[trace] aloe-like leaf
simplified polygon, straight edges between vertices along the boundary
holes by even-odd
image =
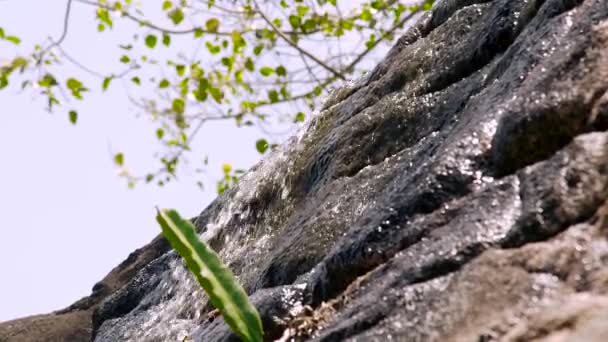
[[[250,302],[245,292],[227,266],[225,266],[217,254],[204,242],[200,240],[193,225],[188,221],[181,218],[176,210],[159,210],[156,218],[160,225],[163,233],[174,249],[185,259],[187,268],[192,272],[209,297],[212,303],[221,313],[225,321],[242,340],[256,342],[263,340],[263,330],[261,320],[256,309]]]

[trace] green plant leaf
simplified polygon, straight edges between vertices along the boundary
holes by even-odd
[[[104,90],[104,91],[108,88],[111,81],[113,77],[111,76],[109,77],[105,77],[102,84],[102,90]]]
[[[54,86],[58,84],[54,76],[50,74],[46,73],[38,82],[38,84],[42,87],[50,87]]]
[[[251,303],[242,287],[240,286],[232,273],[215,252],[204,242],[200,240],[193,225],[189,221],[183,220],[175,209],[158,211],[156,218],[161,227],[163,234],[172,246],[186,261],[186,266],[194,275],[201,286],[207,293],[211,302],[221,313],[225,321],[242,340],[256,342],[263,340],[263,330],[261,320],[256,309]]]
[[[229,174],[232,169],[232,166],[229,164],[226,163],[222,165],[222,169],[224,174]]]
[[[124,157],[123,153],[118,153],[114,155],[114,160],[117,165],[122,166],[124,162]]]
[[[106,26],[112,27],[113,23],[111,18],[110,17],[109,12],[105,9],[100,7],[100,8],[97,9],[97,18],[102,22],[106,24],[108,25]]]
[[[151,34],[146,36],[145,41],[146,46],[147,46],[152,49],[153,48],[156,46],[157,41],[157,37],[154,35]]]
[[[264,154],[267,150],[269,146],[268,142],[264,139],[260,139],[256,141],[256,148],[259,153]]]
[[[162,88],[166,88],[169,87],[170,84],[168,80],[166,79],[162,79],[159,84],[158,87],[162,89]]]
[[[298,16],[302,17],[306,15],[310,9],[310,7],[306,6],[297,6],[297,12]]]
[[[277,91],[273,89],[268,91],[268,97],[270,101],[270,103],[275,103],[279,101],[279,95]]]
[[[370,20],[374,17],[369,9],[365,9],[361,12],[360,17],[361,19],[365,21],[372,21]]]
[[[295,117],[295,122],[301,122],[305,121],[305,114],[302,112],[298,112]]]
[[[82,82],[77,79],[73,78],[69,78],[66,82],[66,84],[67,88],[71,90],[72,95],[76,98],[80,100],[82,100],[82,92],[87,91],[87,90],[82,83]]]
[[[161,140],[163,138],[164,134],[164,130],[162,128],[158,128],[156,131],[156,135],[159,140]]]
[[[66,82],[67,87],[71,90],[73,91],[78,90],[81,88],[82,88],[82,83],[78,80],[73,78],[69,78]]]
[[[280,65],[275,70],[278,76],[286,76],[287,74],[287,70],[284,66]]]
[[[298,28],[301,24],[301,18],[295,15],[290,15],[288,19],[289,19],[290,24],[294,29]]]
[[[15,36],[9,36],[5,37],[6,40],[11,42],[17,45],[20,44],[21,41],[20,38],[19,38]]]
[[[214,33],[218,31],[220,25],[220,21],[216,18],[211,18],[207,20],[205,24],[207,30],[210,32]]]
[[[75,110],[71,110],[70,112],[69,110],[69,120],[72,124],[76,124],[78,117],[78,115],[76,111]]]
[[[0,89],[2,89],[8,86],[9,83],[7,77],[4,75],[0,75]]]
[[[260,73],[264,76],[267,77],[274,73],[276,71],[273,68],[269,67],[263,67],[260,69]]]
[[[182,22],[184,18],[184,14],[181,8],[175,8],[168,13],[168,17],[171,19],[175,26]]]
[[[172,102],[172,109],[175,113],[179,114],[183,114],[185,109],[185,102],[183,99],[179,98],[175,98]]]

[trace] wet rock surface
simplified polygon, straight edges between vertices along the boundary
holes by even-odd
[[[417,21],[369,75],[335,92],[303,130],[242,178],[240,185],[219,198],[195,220],[197,228],[235,272],[260,311],[268,339],[329,341],[340,340],[367,341],[608,341],[608,23],[608,0],[589,0],[444,0]],[[86,311],[92,319],[89,328],[97,341],[180,341],[186,336],[195,341],[224,341],[237,340],[220,318],[207,319],[212,307],[177,257],[160,238],[121,266],[130,268],[119,281],[100,283],[104,293],[55,315]],[[10,322],[0,325],[0,341],[11,333]]]

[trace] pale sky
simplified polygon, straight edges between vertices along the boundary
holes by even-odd
[[[80,117],[75,127],[67,119],[67,107],[52,114],[45,111],[43,102],[16,87],[0,91],[0,156],[2,163],[0,170],[0,211],[2,215],[0,259],[0,321],[60,309],[89,294],[92,286],[136,249],[147,243],[160,232],[155,219],[155,206],[176,208],[186,217],[197,215],[215,196],[215,180],[219,178],[222,163],[231,162],[235,167],[248,168],[260,157],[253,147],[260,133],[254,130],[237,129],[232,122],[208,124],[199,135],[197,145],[210,154],[209,172],[205,179],[209,190],[202,192],[195,184],[198,176],[192,172],[181,175],[180,181],[163,188],[141,185],[132,190],[116,174],[109,150],[124,151],[126,162],[146,171],[156,166],[153,153],[159,150],[154,133],[154,127],[143,117],[135,118],[136,110],[124,95],[121,86],[112,86],[105,95],[99,92],[100,80],[83,77],[84,83],[96,88],[95,93],[86,93],[86,101],[78,105]],[[12,58],[17,52],[24,53],[30,52],[34,44],[41,43],[50,35],[57,37],[61,31],[65,0],[0,0],[0,26],[9,34],[19,35],[23,43],[17,48],[7,42],[0,42],[0,61]],[[64,45],[71,54],[88,66],[103,66],[118,58],[113,49],[117,42],[109,35],[102,36],[96,33],[92,8],[75,4],[70,23],[71,29]],[[83,73],[66,67],[63,72]]]

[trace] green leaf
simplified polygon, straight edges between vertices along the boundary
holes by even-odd
[[[81,92],[88,90],[83,86],[82,82],[74,78],[69,78],[66,82],[66,84],[67,88],[71,90],[73,96],[81,101],[82,97]]]
[[[371,20],[373,16],[370,10],[368,9],[364,9],[360,15],[360,18],[365,21],[371,21]]]
[[[354,26],[354,22],[350,20],[345,20],[347,21],[342,21],[340,24],[343,29],[348,30],[352,30]]]
[[[313,91],[316,96],[322,95],[321,94],[322,92],[322,88],[320,86],[316,86]]]
[[[156,135],[159,140],[161,140],[163,138],[164,134],[164,130],[162,128],[158,128],[156,131]]]
[[[289,19],[290,24],[294,29],[298,28],[301,24],[301,18],[295,15],[290,15],[288,19]]]
[[[4,39],[5,37],[5,33],[4,29],[0,27],[0,39]]]
[[[298,16],[302,17],[306,15],[308,12],[310,8],[307,6],[297,6],[296,10],[298,15]]]
[[[128,63],[130,62],[130,58],[126,55],[123,55],[122,57],[121,55],[120,62],[124,63]]]
[[[104,90],[105,91],[108,87],[110,83],[113,78],[112,76],[108,77],[105,77],[102,84],[102,90]]]
[[[159,84],[158,87],[162,89],[165,88],[169,87],[170,84],[168,80],[166,79],[162,79]]]
[[[262,51],[264,47],[264,45],[262,44],[258,44],[260,45],[255,46],[253,51],[255,55],[260,55],[260,54]]]
[[[305,119],[305,114],[302,112],[298,112],[295,117],[295,122],[303,122]]]
[[[226,174],[230,173],[231,169],[232,171],[232,167],[231,165],[226,163],[227,164],[223,164],[222,169],[223,169],[223,173]]]
[[[243,341],[257,342],[263,340],[263,330],[261,320],[256,309],[249,300],[246,293],[238,283],[231,271],[222,262],[218,255],[204,242],[199,239],[194,226],[190,222],[185,220],[174,210],[158,211],[157,220],[161,227],[163,234],[172,246],[186,261],[186,266],[193,274],[201,286],[207,293],[211,302],[221,313],[224,320]]]
[[[221,59],[221,63],[225,66],[227,67],[228,71],[231,71],[233,66],[234,58],[224,57]]]
[[[369,38],[365,43],[367,49],[371,49],[375,46],[376,42],[375,38],[375,34],[372,33]]]
[[[212,54],[216,54],[220,52],[221,48],[220,46],[214,45],[209,42],[206,42],[206,46],[210,52]]]
[[[269,146],[268,142],[264,139],[260,139],[256,141],[256,148],[257,150],[260,154],[264,154],[267,150]]]
[[[247,58],[245,62],[245,68],[250,71],[254,71],[255,67],[255,66],[251,58]]]
[[[162,41],[163,45],[168,46],[170,45],[171,41],[171,37],[167,34],[163,34]]]
[[[314,31],[316,28],[317,24],[315,20],[311,19],[307,19],[304,23],[302,29],[306,32]]]
[[[221,103],[221,98],[222,100],[223,95],[220,89],[218,88],[212,87],[208,89],[208,91],[213,98],[217,103]]]
[[[81,89],[82,87],[82,83],[78,80],[73,78],[69,78],[66,82],[67,87],[72,91]]]
[[[278,76],[285,76],[287,75],[287,71],[285,67],[281,65],[282,66],[278,66],[275,70]]]
[[[28,60],[22,57],[18,57],[14,59],[11,64],[12,64],[12,68],[21,68],[21,72],[23,72],[25,67],[28,65]]]
[[[71,110],[70,112],[69,110],[69,120],[72,124],[76,124],[78,117],[78,115],[76,111],[75,110]]]
[[[371,2],[371,7],[377,10],[379,10],[383,7],[384,3],[385,2],[380,0],[376,0]]]
[[[168,16],[172,21],[175,24],[173,25],[177,25],[182,22],[184,18],[184,14],[181,8],[176,8],[169,12],[168,11]]]
[[[7,78],[4,74],[0,75],[0,89],[2,89],[8,86],[9,83]]]
[[[181,64],[176,64],[175,67],[176,71],[179,76],[183,76],[185,72],[185,65]]]
[[[270,101],[270,103],[275,103],[279,101],[279,96],[277,91],[275,90],[272,90],[268,91],[268,97]]]
[[[101,7],[97,9],[97,17],[100,21],[104,23],[111,28],[113,24],[113,23],[109,15],[109,13],[105,8],[101,8]]]
[[[20,44],[21,41],[20,38],[19,38],[15,36],[9,36],[5,37],[6,40],[11,42],[17,45]]]
[[[50,74],[46,73],[38,82],[38,84],[42,87],[49,87],[54,86],[58,84],[54,76]]]
[[[164,1],[162,5],[162,9],[166,11],[167,10],[171,8],[172,6],[172,2],[170,1]]]
[[[205,24],[207,31],[214,33],[218,31],[220,25],[220,21],[216,18],[211,18],[207,20]]]
[[[260,69],[260,73],[264,76],[267,77],[274,73],[276,71],[272,68],[268,67],[263,67]]]
[[[233,51],[235,54],[240,53],[247,44],[246,40],[243,37],[238,31],[232,31],[231,36],[233,44]]]
[[[139,85],[141,84],[141,81],[139,77],[135,76],[131,78],[131,80],[134,84]]]
[[[185,110],[185,102],[183,99],[179,98],[175,98],[172,102],[172,110],[177,113],[179,114],[183,114]]]
[[[124,162],[124,156],[122,152],[115,154],[114,159],[114,161],[117,165],[122,166]]]
[[[145,37],[145,45],[152,49],[156,46],[157,41],[157,37],[154,35],[150,34]]]

